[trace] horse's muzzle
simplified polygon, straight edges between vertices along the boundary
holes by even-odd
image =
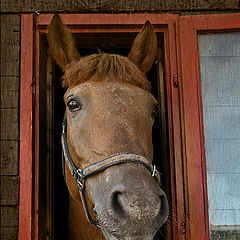
[[[98,187],[97,194],[95,197],[95,213],[96,211],[98,221],[107,240],[108,239],[122,239],[120,240],[129,239],[133,240],[148,239],[153,239],[153,237],[159,228],[166,222],[168,215],[168,204],[167,197],[158,184],[145,168],[141,165],[129,163],[109,169],[106,175],[99,175],[98,182],[100,179],[101,183]],[[107,176],[107,180],[101,179]],[[106,182],[103,184],[102,180]]]

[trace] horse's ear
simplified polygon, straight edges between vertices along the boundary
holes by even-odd
[[[130,52],[128,56],[129,60],[138,66],[141,71],[146,74],[149,71],[153,64],[156,56],[157,48],[157,39],[156,34],[154,31],[153,27],[149,21],[146,21],[140,33],[136,37]]]
[[[81,57],[80,56],[77,50],[73,37],[68,28],[66,25],[64,25],[61,19],[58,14],[54,14],[54,15],[48,27],[48,32],[47,36],[49,47],[49,51],[50,55],[54,58],[59,66],[64,70],[65,70],[67,65],[72,62],[77,60]]]

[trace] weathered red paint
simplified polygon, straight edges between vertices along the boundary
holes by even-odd
[[[228,15],[194,16],[181,17],[179,21],[180,51],[182,79],[181,86],[182,96],[183,122],[184,144],[186,163],[186,176],[187,190],[186,194],[188,199],[188,211],[190,226],[189,237],[188,239],[198,240],[209,239],[208,207],[207,192],[206,164],[203,132],[202,109],[201,103],[200,80],[199,63],[198,54],[197,35],[198,31],[225,31],[240,29],[240,14],[230,14]]]
[[[180,106],[181,106],[181,95],[178,85],[180,81],[181,77],[181,73],[179,68],[180,60],[178,53],[178,43],[179,39],[177,37],[177,22],[171,27],[175,29],[174,30],[173,35],[170,39],[170,44],[171,60],[171,77],[168,83],[171,94],[171,98],[167,101],[172,104],[169,110],[172,114],[171,122],[169,122],[169,127],[172,123],[172,131],[169,132],[170,135],[172,132],[172,144],[173,144],[171,152],[174,154],[171,166],[174,170],[172,173],[172,184],[176,185],[172,188],[175,189],[175,203],[172,203],[173,209],[173,213],[175,210],[175,219],[172,220],[177,223],[173,224],[174,239],[179,240],[183,240],[188,239],[188,235],[186,233],[188,226],[186,225],[187,221],[186,209],[187,199],[185,195],[186,194],[184,173],[185,169],[184,156],[182,145],[183,138],[182,133],[182,121],[181,114],[182,114]],[[176,204],[176,206],[173,205]]]
[[[34,70],[34,120],[33,118],[34,124],[34,130],[33,134],[34,140],[34,145],[33,168],[34,166],[33,173],[33,194],[32,192],[33,197],[34,211],[32,224],[33,226],[33,237],[32,239],[38,240],[38,220],[39,198],[39,56],[39,32],[35,30],[34,33],[34,42],[35,42],[33,63],[34,67],[33,72]]]
[[[196,74],[196,63],[195,65],[197,54],[195,45],[191,43],[196,40],[196,34],[190,27],[192,23],[187,20],[185,23],[182,19],[180,23],[181,58],[182,70],[182,102],[184,110],[183,117],[184,124],[185,144],[186,161],[187,167],[186,171],[188,193],[189,220],[191,225],[190,230],[190,236],[194,236],[194,240],[207,239],[205,224],[205,217],[204,206],[205,204],[203,190],[203,182],[201,158],[200,130],[198,97],[198,93],[196,94],[197,85]]]
[[[20,156],[19,154],[20,161],[19,165],[20,185],[20,193],[19,200],[20,204],[19,209],[19,240],[31,239],[32,229],[32,179],[33,171],[32,167],[33,159],[33,128],[32,130],[33,122],[32,123],[33,117],[32,91],[33,83],[33,51],[34,47],[33,34],[33,14],[27,15],[22,15],[21,22],[21,68],[20,103]]]
[[[148,14],[144,13],[142,14],[59,14],[64,23],[71,26],[85,26],[89,30],[92,28],[99,28],[102,24],[103,28],[110,28],[119,26],[126,25],[127,28],[131,28],[131,25],[135,25],[142,24],[147,20],[151,21],[152,24],[164,25],[168,25],[170,21],[176,18],[176,15],[170,14]],[[50,22],[54,14],[40,14],[37,19],[37,26],[47,26]],[[78,31],[82,31],[79,28]],[[95,27],[95,25],[98,26],[99,27]]]
[[[192,21],[192,28],[197,31],[207,31],[212,30],[210,31],[219,30],[235,30],[240,29],[239,20],[240,14],[219,14],[215,15],[208,15],[190,16],[180,18],[182,19],[189,19],[186,21]]]

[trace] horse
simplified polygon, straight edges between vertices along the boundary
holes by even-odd
[[[49,48],[49,53],[64,72],[62,79],[62,85],[66,90],[64,97],[66,108],[65,117],[63,121],[63,129],[62,138],[64,175],[70,195],[69,205],[68,226],[69,230],[68,239],[73,240],[105,239],[110,240],[152,240],[157,231],[166,221],[168,217],[168,201],[166,195],[159,185],[160,176],[152,162],[153,157],[152,134],[153,122],[159,108],[158,103],[151,93],[151,84],[146,78],[147,73],[154,63],[157,50],[157,38],[152,25],[148,20],[135,38],[128,57],[115,54],[110,54],[102,52],[81,57],[77,50],[73,36],[68,28],[62,21],[58,14],[54,14],[48,29],[47,37]]]

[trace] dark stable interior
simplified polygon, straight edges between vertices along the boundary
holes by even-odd
[[[53,186],[53,220],[53,231],[54,239],[67,239],[68,223],[68,191],[64,181],[61,162],[62,154],[60,138],[62,129],[62,121],[65,109],[65,105],[63,101],[63,96],[65,91],[61,86],[61,82],[62,70],[54,63],[53,70],[53,77],[54,81],[53,86],[54,97],[53,102],[53,117],[54,121],[53,134],[53,178],[52,182]],[[75,38],[78,49],[82,56],[98,52],[99,50],[108,53],[113,53],[127,56],[136,35],[133,33],[121,33],[117,34],[75,34]],[[170,192],[169,185],[164,178],[164,176],[169,176],[168,169],[169,164],[165,160],[161,162],[162,156],[162,144],[163,138],[161,134],[162,131],[159,117],[157,117],[154,124],[153,131],[154,159],[154,163],[162,174],[163,182],[162,187],[166,193]],[[153,94],[157,100],[158,98],[159,86],[157,72],[157,64],[154,64],[147,77],[151,81]],[[167,234],[166,229],[166,223],[158,232],[154,239],[166,239]],[[163,49],[163,34],[158,34],[159,47]],[[44,176],[44,170],[40,170],[40,178]],[[40,184],[45,182],[40,180]],[[170,178],[166,178],[168,182]],[[43,229],[39,231],[44,231]]]

